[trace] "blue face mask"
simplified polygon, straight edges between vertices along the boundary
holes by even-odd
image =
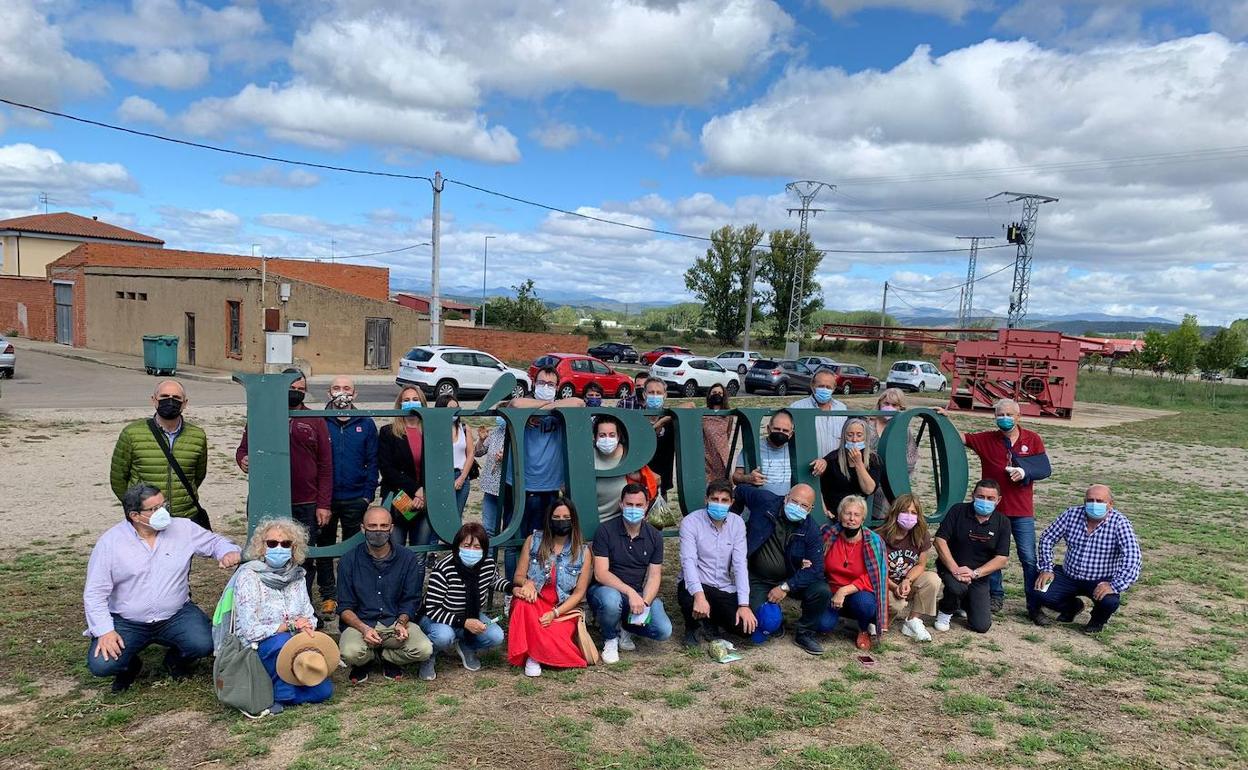
[[[264,558],[267,565],[275,569],[280,569],[286,566],[290,560],[292,555],[291,548],[276,546],[267,549]]]
[[[1009,416],[998,416],[995,421],[998,428],[1002,431],[1008,432],[1014,428],[1016,423],[1014,418]]]
[[[403,401],[399,408],[405,411],[417,409],[421,409],[423,405],[419,400],[411,400],[409,401]]]
[[[812,395],[815,402],[821,405],[827,403],[832,400],[833,394],[833,390],[825,387],[818,387],[813,390]]]
[[[998,502],[976,498],[973,500],[973,506],[976,513],[981,516],[987,516],[994,512]]]
[[[1102,519],[1108,514],[1108,504],[1104,502],[1092,501],[1086,501],[1084,505],[1085,513],[1089,519],[1098,520]]]
[[[809,512],[800,505],[791,501],[787,501],[784,506],[784,512],[786,517],[792,522],[801,522],[807,517]]]
[[[622,515],[625,521],[631,524],[637,524],[644,520],[646,511],[643,507],[635,506],[624,506],[622,509]]]
[[[866,449],[866,443],[862,441],[857,442],[847,442],[846,444],[847,448],[862,451]]]
[[[594,395],[586,397],[585,402],[587,407],[600,407],[603,401],[601,396]]]
[[[708,502],[706,508],[709,517],[715,521],[722,521],[726,519],[728,515],[730,506],[728,503],[718,502]]]
[[[656,409],[661,408],[664,400],[662,395],[647,394],[645,397],[645,404],[647,409]]]
[[[483,551],[480,549],[474,549],[462,547],[458,549],[458,555],[461,562],[467,567],[471,568],[478,564],[483,557]]]

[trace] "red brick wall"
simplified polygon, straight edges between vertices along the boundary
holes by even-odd
[[[527,365],[544,354],[557,352],[574,353],[584,353],[588,348],[588,338],[583,335],[512,332],[489,329],[443,326],[443,340],[445,344],[460,345],[486,351],[503,360]]]
[[[7,277],[0,277],[0,335],[15,330],[17,335],[36,340],[53,341],[55,337],[53,289],[51,283],[45,279],[28,277]]]

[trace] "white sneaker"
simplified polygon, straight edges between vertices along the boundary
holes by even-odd
[[[873,622],[868,625],[868,634],[873,637],[878,637],[876,626]]]
[[[619,646],[618,639],[610,639],[604,641],[601,657],[603,662],[609,664],[613,664],[619,662],[619,657],[618,650]]]
[[[636,650],[636,645],[632,634],[626,630],[622,629],[619,631],[618,642],[618,646],[619,650],[628,651],[632,651]]]
[[[906,621],[902,624],[902,634],[919,642],[927,642],[931,641],[931,636],[924,625],[921,618],[917,617]]]
[[[529,677],[540,677],[542,674],[542,667],[537,661],[530,657],[526,661],[524,671],[525,675]]]
[[[938,612],[934,624],[935,630],[939,632],[947,632],[950,628],[950,623],[952,616],[948,614]]]

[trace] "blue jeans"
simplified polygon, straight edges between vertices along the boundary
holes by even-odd
[[[471,479],[465,479],[464,484],[455,494],[458,511],[461,517],[466,506],[471,488]],[[454,469],[455,478],[457,478],[463,469]]]
[[[169,619],[152,623],[133,622],[113,613],[114,630],[120,635],[124,645],[118,658],[108,660],[95,655],[99,638],[92,638],[88,650],[87,661],[89,669],[94,676],[115,676],[127,670],[142,650],[154,643],[168,648],[164,661],[167,667],[174,667],[188,664],[213,653],[213,644],[210,620],[197,605],[188,601]]]
[[[273,682],[274,702],[286,705],[293,705],[322,702],[332,697],[333,687],[331,677],[327,678],[315,686],[305,686],[288,683],[277,675],[276,668],[278,656],[283,646],[292,636],[289,632],[282,632],[274,635],[260,642],[257,651],[260,659]]]
[[[1046,592],[1032,592],[1029,596],[1028,608],[1031,615],[1042,606],[1062,612],[1081,610],[1083,605],[1074,597],[1085,596],[1092,600],[1094,590],[1101,580],[1085,580],[1073,578],[1066,574],[1062,566],[1058,565],[1054,569],[1054,578]],[[1093,600],[1093,607],[1089,624],[1093,626],[1103,626],[1118,609],[1120,602],[1120,594],[1107,594],[1100,602]]]
[[[630,611],[628,599],[616,589],[600,584],[596,584],[590,587],[588,594],[589,603],[605,640],[611,640],[618,637],[622,622]],[[651,605],[649,622],[645,625],[640,626],[623,623],[623,627],[630,632],[652,640],[661,641],[670,638],[672,631],[672,624],[665,612],[661,599],[655,598]]]
[[[817,629],[820,633],[827,633],[833,631],[837,628],[842,613],[857,621],[859,631],[867,631],[869,625],[876,622],[878,605],[874,592],[861,590],[847,596],[840,611],[829,603],[819,621]]]
[[[461,628],[455,628],[449,625],[435,622],[424,616],[419,622],[420,628],[428,638],[433,646],[433,656],[446,651],[457,641],[465,648],[478,652],[501,645],[504,640],[504,631],[499,625],[483,614],[478,619],[487,626],[482,634],[472,634]]]
[[[483,492],[483,496],[481,512],[482,524],[488,534],[493,538],[500,530],[500,523],[501,505],[499,496]]]
[[[1034,517],[1007,517],[1012,529],[1011,534],[1016,553],[1023,569],[1024,591],[1026,597],[1030,598],[1038,570],[1037,565],[1035,523]],[[999,570],[988,576],[990,593],[994,597],[1003,598],[1005,594],[1003,576],[1005,570]]]

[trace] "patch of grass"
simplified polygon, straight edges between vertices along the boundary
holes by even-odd
[[[1016,740],[1015,745],[1018,751],[1025,755],[1031,755],[1043,750],[1047,747],[1047,739],[1042,735],[1034,733],[1029,733],[1021,736]]]
[[[854,660],[847,663],[842,667],[841,672],[842,676],[848,681],[852,683],[864,681],[876,681],[882,678],[880,674],[865,667],[858,661]]]
[[[969,759],[965,753],[954,750],[946,750],[941,756],[943,761],[947,764],[962,764],[967,763]]]
[[[787,758],[773,766],[778,770],[891,770],[898,766],[888,751],[878,744],[870,743],[844,746],[809,746],[801,750],[796,757]]]
[[[591,711],[591,715],[609,724],[620,725],[625,723],[633,717],[633,712],[625,708],[614,706],[606,706],[596,708]]]
[[[542,686],[528,678],[518,679],[515,685],[515,689],[518,694],[525,697],[533,696],[542,691]]]
[[[723,729],[728,739],[735,742],[746,743],[767,735],[784,729],[786,720],[782,714],[769,707],[753,707],[731,717]]]
[[[661,741],[645,740],[643,750],[626,752],[618,754],[610,753],[582,765],[588,769],[607,768],[627,770],[700,770],[706,766],[695,748],[683,740],[669,737]]]
[[[341,743],[341,723],[337,713],[321,713],[312,719],[315,732],[309,740],[304,743],[304,751],[310,751],[322,748],[331,748]]]
[[[986,718],[971,719],[970,727],[973,733],[978,736],[986,738],[996,738],[996,730],[994,722],[990,719]]]
[[[941,705],[941,712],[947,715],[980,715],[1003,711],[1006,705],[998,700],[990,697],[973,693],[956,693],[945,697]]]
[[[666,691],[661,696],[668,707],[674,709],[681,709],[686,708],[695,702],[695,697],[687,691]]]

